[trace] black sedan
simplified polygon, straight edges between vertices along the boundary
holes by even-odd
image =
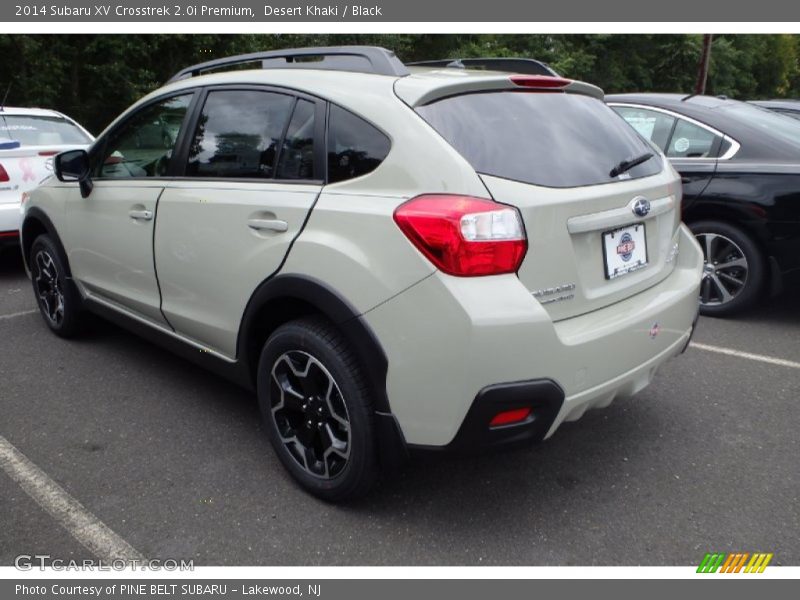
[[[703,249],[706,261],[704,278],[701,288],[701,313],[721,317],[747,308],[764,293],[777,294],[787,277],[800,273],[800,121],[742,102],[720,97],[667,94],[623,94],[606,96],[607,103],[641,134],[661,149],[681,176],[683,183],[683,219],[693,231]]]

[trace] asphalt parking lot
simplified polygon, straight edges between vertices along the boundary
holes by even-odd
[[[19,259],[8,251],[0,256],[0,435],[132,547],[147,557],[194,559],[196,565],[691,565],[710,551],[774,552],[773,564],[800,565],[800,415],[800,287],[735,320],[701,319],[695,341],[700,344],[666,366],[651,386],[634,398],[564,425],[548,442],[528,449],[472,458],[417,459],[365,499],[347,506],[329,506],[301,492],[287,477],[263,435],[254,398],[231,384],[99,319],[81,339],[68,342],[51,335],[39,316]],[[0,565],[10,565],[18,554],[45,554],[68,560],[93,556],[0,469]],[[782,359],[785,363],[769,363],[756,357],[719,353],[718,348]]]

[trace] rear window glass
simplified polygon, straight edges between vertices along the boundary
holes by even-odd
[[[391,144],[387,136],[363,119],[337,106],[331,105],[330,109],[328,129],[328,182],[333,183],[357,177],[369,173],[379,166],[389,152]]]
[[[659,173],[662,166],[658,155],[617,177],[611,177],[610,173],[618,164],[654,150],[640,136],[600,100],[579,94],[529,92],[489,92],[454,96],[417,108],[417,112],[429,123],[480,173],[548,187],[574,187],[606,183],[622,179],[643,177]]]
[[[72,145],[85,145],[90,143],[91,139],[72,123],[65,119],[58,117],[11,115],[5,115],[0,120],[0,139],[4,138],[19,141],[21,146]]]

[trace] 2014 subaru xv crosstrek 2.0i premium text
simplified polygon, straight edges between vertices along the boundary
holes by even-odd
[[[224,59],[190,67],[119,116],[89,149],[59,154],[53,176],[24,203],[22,246],[38,303],[47,326],[64,337],[77,333],[84,310],[101,313],[256,390],[272,446],[289,472],[306,490],[331,501],[365,494],[383,467],[400,462],[410,448],[470,450],[546,438],[564,421],[644,389],[662,363],[686,349],[696,320],[703,253],[680,220],[681,182],[663,156],[603,103],[601,89],[544,72],[536,61],[509,61],[516,74],[448,66],[406,66],[387,50],[365,46],[277,51]],[[258,63],[255,70],[222,70],[245,61]]]

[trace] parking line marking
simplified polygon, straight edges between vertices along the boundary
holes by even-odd
[[[31,310],[23,311],[4,315],[0,315],[0,320],[7,320],[31,314],[38,312],[38,309],[33,309]]]
[[[777,358],[764,355],[746,352],[728,348],[693,342],[689,346],[697,349],[747,359],[785,367],[800,369],[800,362],[797,362],[785,359]]]
[[[136,550],[90,512],[6,439],[0,435],[0,467],[43,509],[48,513],[69,533],[80,543],[102,561],[109,562],[118,559],[144,561],[144,556]]]

